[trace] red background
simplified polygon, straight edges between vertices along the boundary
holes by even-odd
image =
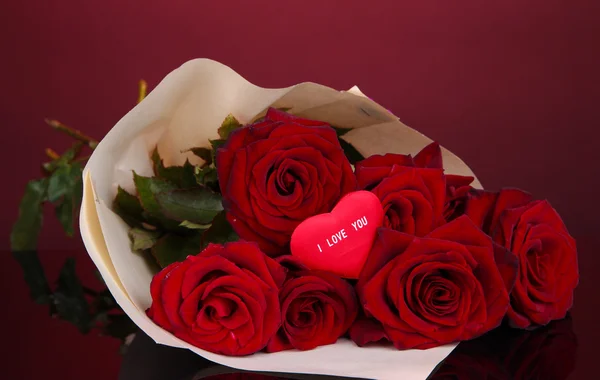
[[[44,309],[29,303],[20,273],[8,253],[8,235],[25,182],[38,175],[44,148],[65,149],[71,141],[43,124],[44,117],[53,117],[100,139],[135,104],[137,80],[145,78],[152,87],[169,72],[191,58],[208,57],[227,64],[254,83],[266,87],[282,87],[309,80],[343,90],[358,84],[362,91],[400,117],[402,121],[443,144],[468,162],[486,188],[496,189],[505,184],[525,188],[539,198],[547,198],[556,207],[581,246],[598,247],[597,231],[600,208],[597,198],[600,152],[596,142],[599,124],[596,109],[600,99],[598,1],[431,1],[305,1],[130,1],[110,0],[62,1],[4,1],[0,6],[0,120],[3,129],[1,155],[4,177],[1,193],[5,212],[0,212],[3,292],[9,294],[0,322],[4,343],[14,345],[8,355],[2,355],[8,378],[116,378],[119,362],[116,340],[93,336],[81,337],[72,326],[48,318]],[[52,280],[66,256],[76,256],[83,276],[90,279],[93,270],[78,238],[66,239],[49,211],[41,239],[42,255]],[[586,300],[586,275],[599,261],[595,248],[580,252],[582,280],[576,305]],[[598,334],[580,335],[580,346],[592,345]],[[575,324],[592,316],[575,311]],[[596,299],[592,288],[588,297]]]

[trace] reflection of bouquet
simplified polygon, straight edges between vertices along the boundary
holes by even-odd
[[[98,141],[56,120],[47,119],[46,123],[54,129],[72,138],[76,142],[61,155],[49,147],[45,151],[48,161],[42,164],[42,178],[29,181],[19,207],[19,216],[13,227],[10,238],[11,251],[23,270],[25,280],[29,288],[31,297],[36,303],[48,305],[51,315],[72,323],[83,333],[98,330],[103,334],[121,339],[125,343],[129,342],[136,328],[127,315],[123,313],[106,287],[100,289],[82,283],[76,272],[75,258],[68,258],[62,267],[56,286],[52,286],[47,279],[45,271],[38,256],[38,236],[42,227],[44,205],[52,205],[57,218],[68,237],[72,237],[74,232],[74,220],[79,211],[83,191],[82,176],[83,166],[89,157],[86,151],[96,149]],[[146,93],[146,82],[140,80],[138,102],[144,98]]]
[[[577,349],[577,340],[572,328],[572,319],[568,316],[566,319],[554,321],[544,327],[534,331],[512,330],[505,328],[499,328],[475,340],[464,342],[446,358],[439,368],[429,379],[433,380],[454,379],[534,379],[565,380],[574,369]]]
[[[496,327],[506,315],[514,327],[534,327],[562,317],[571,304],[577,273],[575,246],[555,211],[545,202],[533,201],[522,191],[484,192],[464,162],[413,130],[355,89],[343,93],[313,84],[303,84],[286,89],[268,90],[253,86],[227,68],[212,61],[200,60],[188,63],[169,75],[150,95],[116,125],[96,149],[85,170],[81,224],[85,245],[118,303],[134,322],[159,343],[187,348],[213,361],[243,369],[321,373],[383,378],[429,372],[453,347],[443,345],[474,338]],[[336,257],[295,250],[294,237],[300,228],[310,223],[317,227],[302,235],[301,243],[330,234],[325,240]],[[348,333],[358,345],[388,340],[401,352],[383,344],[360,348],[343,337]],[[360,241],[347,231],[339,222],[354,222]],[[369,218],[351,213],[376,210]]]
[[[551,322],[549,325],[534,331],[529,331],[520,333],[513,331],[515,337],[510,343],[512,348],[509,355],[504,356],[504,363],[515,379],[546,379],[559,380],[566,379],[575,367],[577,348],[577,338],[573,330],[571,317],[565,319]]]

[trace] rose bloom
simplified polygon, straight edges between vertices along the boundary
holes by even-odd
[[[460,216],[463,198],[471,188],[470,184],[475,178],[455,175],[444,175],[441,149],[438,143],[432,143],[424,148],[414,157],[408,155],[396,154],[374,155],[356,164],[356,175],[359,188],[369,190],[376,194],[380,199],[384,208],[384,227],[419,236],[424,236],[438,226],[444,223],[446,216],[453,219]]]
[[[389,153],[384,155],[373,155],[361,161],[356,164],[356,174],[359,188],[370,190],[377,186],[381,181],[389,176],[395,167],[410,167],[436,169],[443,169],[443,159],[441,149],[437,142],[433,142],[425,147],[415,156]],[[467,186],[475,179],[469,176],[447,175],[446,178],[448,189],[448,193],[452,193],[460,187]]]
[[[419,236],[424,236],[438,226],[443,223],[443,213],[445,194],[445,181],[442,169],[431,169],[400,167],[394,167],[389,176],[381,181],[376,187],[371,190],[380,200],[383,207],[384,215],[383,223],[384,227]]]
[[[578,283],[579,277],[576,243],[570,235],[560,217],[547,201],[532,201],[529,194],[517,189],[504,189],[497,193],[483,192],[466,203],[466,214],[492,236],[495,241],[516,254],[519,260],[519,274],[511,296],[511,306],[507,314],[511,326],[521,328],[534,328],[548,323],[553,320],[564,318],[573,303],[573,292]]]
[[[414,157],[410,155],[396,154],[389,153],[384,155],[373,155],[357,163],[355,169],[359,188],[369,190],[371,190],[379,184],[382,180],[391,176],[395,168],[402,167],[411,167],[437,169],[443,169],[441,149],[438,143],[434,142],[424,148]]]
[[[320,346],[335,343],[339,337],[345,334],[353,322],[358,312],[358,303],[354,288],[346,281],[335,275],[321,271],[299,270],[293,273],[283,286],[280,292],[280,299],[282,319],[282,326],[277,334],[272,338],[267,347],[267,352],[273,352],[295,348],[301,350],[308,350]]]
[[[272,256],[288,253],[291,235],[297,225],[306,219],[317,214],[329,212],[343,195],[356,189],[356,182],[351,166],[340,145],[335,131],[324,122],[301,119],[274,109],[269,109],[264,119],[251,125],[233,131],[224,145],[217,150],[216,161],[219,181],[228,220],[241,238],[257,242],[263,251]]]
[[[389,340],[399,349],[425,349],[449,343],[474,338],[498,326],[509,308],[509,294],[515,280],[518,264],[515,255],[495,243],[464,216],[434,230],[425,237],[421,238],[381,227],[371,252],[360,275],[357,290],[368,321],[361,320],[350,331],[351,338],[360,346],[383,337]]]
[[[182,262],[176,262],[166,267],[153,278],[151,285],[152,304],[146,313],[154,322],[179,338],[197,347],[212,352],[231,356],[247,355],[263,349],[281,325],[280,305],[278,296],[279,290],[286,277],[285,269],[262,252],[255,243],[245,242],[236,242],[223,245],[210,244],[205,250],[196,256],[189,256]]]
[[[464,205],[464,213],[479,227],[487,234],[493,236],[498,225],[498,219],[500,214],[506,210],[526,205],[532,200],[531,194],[516,188],[505,188],[498,192],[494,192],[481,190],[472,191],[470,196]]]

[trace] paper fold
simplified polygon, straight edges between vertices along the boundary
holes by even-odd
[[[132,252],[127,234],[128,226],[110,209],[118,184],[133,193],[132,169],[143,175],[152,175],[150,152],[156,145],[167,165],[182,164],[186,158],[193,162],[198,159],[184,150],[197,146],[208,146],[208,139],[217,138],[217,127],[230,112],[242,122],[249,122],[262,113],[270,106],[291,108],[289,112],[308,118],[326,121],[338,127],[354,129],[342,137],[365,155],[392,153],[415,154],[432,140],[401,123],[396,116],[366,97],[357,87],[341,92],[311,82],[281,89],[266,89],[255,86],[224,65],[207,59],[198,59],[186,63],[171,73],[139,104],[123,117],[99,144],[84,170],[84,195],[81,212],[81,231],[86,248],[118,303],[139,327],[158,343],[188,349],[216,363],[244,370],[310,373],[355,377],[386,379],[424,379],[451,351],[455,344],[423,351],[417,350],[398,351],[390,347],[375,346],[361,349],[347,339],[341,339],[338,343],[308,351],[287,351],[269,354],[259,353],[246,357],[230,357],[214,354],[191,346],[158,327],[146,316],[145,311],[151,304],[149,288],[154,269],[139,254]],[[446,173],[475,176],[465,163],[449,151],[442,148]],[[476,179],[474,187],[481,187]]]

